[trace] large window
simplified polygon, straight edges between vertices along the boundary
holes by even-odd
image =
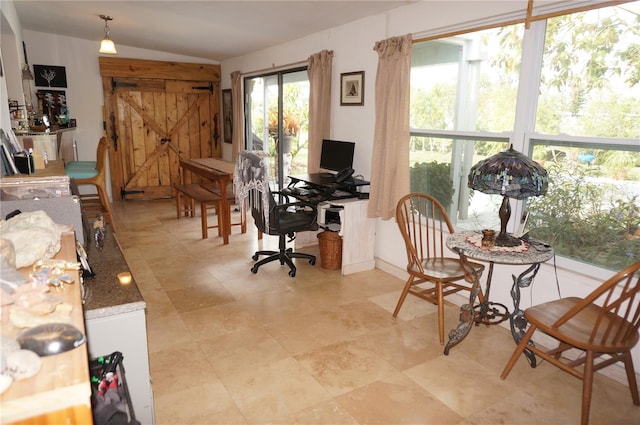
[[[511,144],[545,166],[551,178],[547,196],[512,202],[515,218],[527,208],[531,235],[552,243],[560,256],[616,270],[640,258],[640,30],[640,1],[621,5],[561,16],[534,23],[526,31],[523,25],[514,25],[414,44],[411,83],[411,189],[432,193],[444,203],[458,228],[478,229],[498,226],[497,211],[501,198],[467,189],[468,170],[479,160],[505,149]],[[512,218],[509,229],[514,231],[516,219]]]

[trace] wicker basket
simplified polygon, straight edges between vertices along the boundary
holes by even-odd
[[[342,237],[337,232],[325,231],[318,235],[321,264],[322,269],[337,270],[341,269],[342,261]]]

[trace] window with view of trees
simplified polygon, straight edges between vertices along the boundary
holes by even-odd
[[[532,23],[529,29],[520,24],[479,31],[415,44],[412,56],[411,92],[411,190],[432,193],[445,205],[459,229],[499,228],[498,210],[502,197],[472,191],[466,186],[469,169],[480,160],[508,148],[509,144],[544,165],[549,173],[549,190],[545,196],[517,202],[515,218],[525,208],[530,212],[528,226],[531,236],[550,242],[561,256],[615,270],[640,259],[640,1],[560,16]]]
[[[246,127],[246,148],[250,150],[259,150],[270,159],[271,181],[282,186],[287,184],[289,175],[303,174],[307,172],[308,142],[308,119],[310,87],[306,68],[280,71],[264,75],[248,77],[245,80],[245,91],[248,95],[247,111],[245,123]]]

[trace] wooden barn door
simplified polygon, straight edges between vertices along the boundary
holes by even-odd
[[[101,70],[105,95],[106,130],[111,142],[110,168],[113,191],[119,190],[122,199],[155,199],[173,196],[173,183],[179,180],[179,158],[221,157],[219,69],[218,65],[178,64],[183,68],[196,67],[195,72],[178,72],[174,63],[120,59],[120,71],[114,71],[114,58],[101,58]],[[203,78],[202,67],[214,67],[215,72],[208,78]],[[137,66],[143,78],[131,76],[132,62]],[[106,75],[118,73],[127,75]],[[109,62],[105,66],[103,59]]]

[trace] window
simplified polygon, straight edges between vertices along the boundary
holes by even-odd
[[[617,270],[640,258],[640,32],[640,1],[556,17],[533,23],[527,31],[523,25],[514,25],[414,44],[411,80],[411,127],[410,154],[412,190],[422,190],[442,197],[457,228],[476,229],[498,227],[497,211],[501,197],[474,192],[467,188],[468,171],[475,163],[513,144],[515,148],[543,164],[549,173],[550,183],[547,196],[512,202],[514,209],[509,230],[515,230],[515,220],[525,208],[530,212],[528,226],[532,236],[552,243],[559,255],[598,266]]]
[[[296,69],[265,75],[245,78],[245,92],[248,98],[246,126],[247,136],[247,150],[262,150],[270,159],[271,179],[281,187],[286,183],[289,175],[303,174],[307,173],[308,136],[309,82],[306,69]]]

